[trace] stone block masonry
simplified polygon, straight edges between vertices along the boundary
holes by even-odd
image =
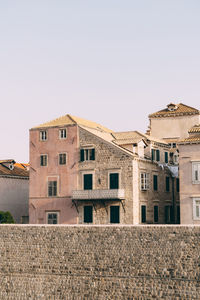
[[[30,299],[50,299],[77,299],[81,300],[96,299],[100,300],[115,299],[200,299],[200,226],[87,226],[64,226],[0,225],[0,299],[13,299],[17,300]]]

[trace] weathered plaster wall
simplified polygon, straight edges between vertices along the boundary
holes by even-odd
[[[10,178],[2,177],[0,179],[0,210],[3,211],[9,211],[12,215],[16,223],[21,223],[21,217],[24,216],[28,216],[29,214],[28,210],[29,192],[29,180],[27,179]]]
[[[200,299],[200,287],[199,282],[200,266],[199,261],[200,245],[199,241],[200,231],[200,226],[93,226],[16,226],[0,225],[0,299],[20,300],[27,299],[93,299],[103,300],[114,299]]]

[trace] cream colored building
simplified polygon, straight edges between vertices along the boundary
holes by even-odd
[[[180,183],[180,194],[181,220],[181,224],[200,224],[200,124],[192,127],[189,131],[189,137],[179,142],[179,161]]]

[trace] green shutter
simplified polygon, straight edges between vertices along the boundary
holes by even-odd
[[[153,182],[154,190],[157,191],[158,187],[158,176],[157,175],[153,175]]]
[[[80,161],[84,161],[84,149],[81,149],[80,152]]]
[[[155,159],[154,154],[154,149],[151,149],[151,153],[152,161]]]
[[[168,152],[165,152],[165,163],[168,163]]]
[[[160,150],[156,150],[156,161],[160,161]]]
[[[95,148],[91,149],[90,156],[90,160],[95,160],[95,149],[93,149]]]
[[[118,206],[110,206],[110,223],[120,223],[120,207]]]

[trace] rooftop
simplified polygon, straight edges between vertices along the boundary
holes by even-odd
[[[200,114],[199,110],[181,103],[177,104],[171,103],[169,104],[168,104],[166,108],[157,112],[153,113],[149,115],[149,118],[165,117],[169,117],[178,116],[187,115]]]

